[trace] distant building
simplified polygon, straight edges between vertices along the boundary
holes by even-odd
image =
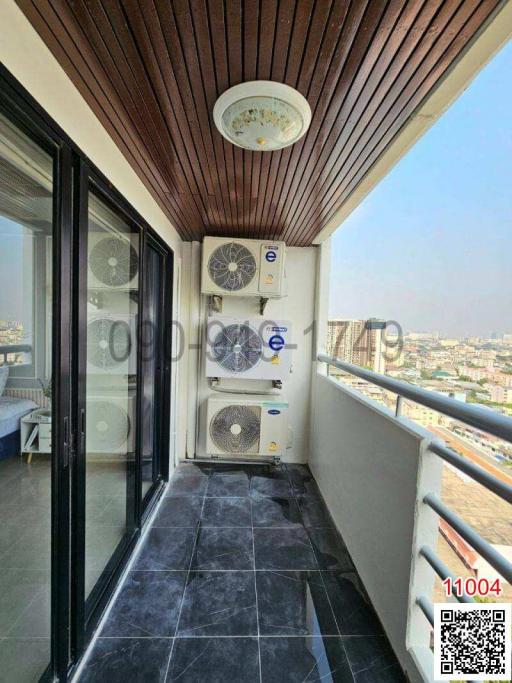
[[[408,332],[406,336],[407,339],[413,341],[431,341],[433,342],[439,340],[439,332]]]
[[[402,414],[403,416],[416,422],[425,427],[438,426],[441,421],[441,415],[437,412],[419,404],[413,403],[405,400],[402,404]]]
[[[332,319],[328,321],[327,344],[327,350],[328,354],[346,362],[370,368],[376,372],[385,373],[385,349],[383,343],[383,331],[385,327],[385,322],[377,319],[363,320],[354,320]]]
[[[486,387],[489,393],[491,401],[496,403],[505,404],[512,403],[512,388],[495,384],[487,384]]]
[[[440,346],[447,348],[452,348],[458,346],[460,342],[459,341],[458,339],[448,338],[443,338],[445,339],[440,339],[439,342]]]
[[[472,381],[477,382],[481,381],[483,379],[487,379],[489,374],[487,370],[480,368],[476,368],[468,366],[461,366],[457,369],[459,370],[459,375],[465,377],[469,377]]]

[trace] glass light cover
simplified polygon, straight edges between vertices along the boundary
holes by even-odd
[[[239,84],[229,89],[220,96],[215,105],[213,112],[215,123],[220,133],[228,140],[239,147],[256,151],[270,151],[280,149],[292,144],[302,137],[308,129],[311,119],[311,110],[307,101],[297,90],[285,84],[271,81],[253,81]]]
[[[228,107],[222,115],[222,125],[227,136],[236,144],[251,150],[266,151],[280,149],[293,143],[300,137],[304,127],[304,122],[300,112],[289,104],[279,99],[271,97],[258,96],[245,98],[236,102]]]

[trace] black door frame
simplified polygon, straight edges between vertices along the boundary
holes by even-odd
[[[74,256],[77,276],[74,280],[75,294],[74,346],[76,407],[72,432],[76,435],[75,464],[72,484],[74,493],[71,524],[72,550],[72,571],[77,568],[71,597],[75,655],[82,652],[90,639],[140,536],[148,512],[156,503],[168,477],[168,459],[163,459],[161,477],[151,490],[151,497],[145,498],[143,507],[140,495],[141,485],[141,415],[142,366],[141,324],[138,327],[137,364],[137,392],[136,399],[137,411],[134,507],[132,514],[133,529],[116,550],[91,594],[86,601],[84,580],[85,558],[85,463],[86,452],[85,429],[86,424],[85,393],[86,361],[85,349],[79,349],[79,340],[86,339],[85,301],[80,301],[87,288],[87,262],[88,196],[91,192],[122,217],[140,237],[139,260],[139,321],[143,318],[144,297],[145,245],[148,240],[157,245],[165,259],[166,275],[162,280],[161,298],[162,302],[161,327],[167,329],[172,318],[172,279],[173,253],[144,220],[91,163],[82,158],[78,161],[75,204],[77,211],[75,222],[77,226]],[[170,418],[169,401],[164,404],[162,413],[163,437],[162,452],[168,452],[169,443],[168,439]],[[164,366],[164,391],[170,391],[170,364]],[[170,340],[165,340],[166,348],[171,348]],[[170,287],[165,286],[170,281]]]
[[[158,469],[156,480],[140,500],[139,516],[143,524],[150,514],[157,490],[168,480],[169,468],[169,458],[161,458],[162,454],[170,453],[170,400],[161,400],[170,397],[171,379],[172,318],[173,268],[172,253],[164,243],[154,234],[146,232],[143,239],[142,254],[144,266],[142,272],[146,273],[148,268],[147,261],[148,247],[159,253],[162,259],[161,285],[157,328],[155,332],[158,336],[158,351],[161,365],[155,393],[157,394],[156,402],[159,408],[157,418],[158,429],[155,429],[155,435],[159,436],[159,446]],[[143,385],[142,367],[144,351],[143,334],[143,325],[141,325],[139,340],[141,379],[140,404],[138,408],[138,434],[141,440],[139,448],[140,457],[139,464],[141,470],[138,474],[139,489],[142,481],[142,449],[143,427],[142,393]],[[146,296],[145,283],[143,283],[141,293],[141,300],[143,304],[143,310],[146,303]]]
[[[86,398],[85,394],[87,370],[86,347],[77,340],[86,340],[87,318],[86,314],[88,215],[88,197],[92,193],[123,219],[137,233],[142,244],[143,228],[131,215],[112,187],[106,185],[91,166],[81,161],[79,171],[79,206],[77,245],[75,256],[79,275],[76,282],[76,328],[74,336],[78,343],[75,350],[77,381],[77,423],[73,426],[78,439],[75,474],[73,486],[76,493],[72,527],[72,536],[75,542],[76,574],[73,603],[79,616],[77,620],[78,628],[76,636],[79,650],[92,633],[97,621],[96,615],[102,611],[111,594],[110,587],[124,567],[138,538],[140,529],[137,494],[137,482],[133,481],[133,505],[127,522],[131,527],[110,559],[89,597],[85,599],[84,571],[85,567],[85,525],[86,437]],[[140,439],[137,429],[135,472],[139,470]],[[137,353],[137,404],[140,391],[140,370],[139,353]],[[141,273],[141,257],[139,248],[139,273]],[[84,623],[85,629],[80,628]]]
[[[53,157],[53,284],[52,356],[53,370],[53,401],[52,452],[51,577],[51,662],[42,680],[67,681],[73,674],[140,536],[144,523],[157,501],[168,478],[169,466],[167,457],[162,460],[160,476],[143,508],[140,498],[140,410],[137,417],[137,473],[134,533],[112,561],[116,565],[109,580],[97,590],[90,606],[85,611],[83,578],[84,556],[83,521],[80,510],[84,510],[83,459],[85,444],[83,403],[76,399],[83,369],[78,351],[80,336],[76,334],[84,323],[79,318],[79,279],[88,271],[81,262],[80,235],[88,218],[84,194],[90,186],[126,217],[130,224],[136,226],[141,236],[139,271],[143,275],[144,242],[150,238],[165,254],[165,275],[162,281],[163,344],[166,350],[162,381],[167,398],[162,409],[162,453],[169,453],[171,379],[172,295],[174,256],[170,248],[4,66],[0,64],[0,112]],[[139,357],[137,363],[137,406],[140,400],[141,365]]]
[[[39,107],[34,107],[29,96],[0,64],[0,112],[53,158],[53,206],[52,277],[53,285],[52,318],[52,453],[51,486],[51,655],[49,664],[43,680],[65,679],[70,663],[69,639],[61,636],[69,631],[69,612],[70,514],[70,466],[72,454],[71,443],[71,357],[69,341],[69,332],[71,321],[71,300],[61,294],[70,291],[72,279],[71,241],[72,227],[72,151],[63,139],[58,136]]]

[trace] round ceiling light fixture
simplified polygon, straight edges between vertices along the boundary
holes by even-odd
[[[311,121],[311,109],[306,99],[294,88],[278,82],[259,80],[239,84],[229,89],[220,96],[214,106],[213,114],[215,123],[220,133],[228,140],[239,147],[255,151],[271,151],[281,149],[294,143],[306,133]]]

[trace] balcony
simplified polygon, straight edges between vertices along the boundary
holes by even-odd
[[[224,466],[198,466],[185,464],[176,469],[167,492],[104,624],[79,681],[99,682],[113,679],[159,681],[359,681],[404,682],[404,677],[341,536],[337,530],[308,467],[290,465],[278,467]]]
[[[181,464],[174,473],[140,549],[109,612],[105,616],[95,644],[83,668],[80,681],[107,681],[120,670],[127,679],[202,681],[286,681],[315,680],[383,682],[433,680],[432,637],[434,583],[453,575],[437,551],[437,532],[470,548],[510,584],[512,564],[440,499],[443,461],[507,503],[512,502],[512,487],[505,481],[452,451],[429,432],[399,416],[401,402],[405,397],[510,440],[512,420],[485,409],[468,406],[382,375],[321,355],[318,359],[397,393],[396,415],[321,371],[314,377],[310,465],[261,466]],[[474,602],[464,594],[460,602]]]
[[[9,293],[0,304],[0,493],[0,682],[154,681],[249,682],[349,681],[360,683],[433,682],[432,628],[434,604],[442,601],[441,583],[452,572],[496,572],[510,597],[512,576],[509,507],[512,491],[507,479],[450,449],[451,445],[404,417],[404,400],[512,443],[511,420],[322,355],[327,335],[331,236],[512,37],[512,0],[279,1],[4,0],[0,6],[0,216],[3,289]],[[207,371],[210,317],[218,313],[237,322],[251,320],[258,340],[245,362]],[[367,244],[377,258],[371,265],[347,258],[342,267],[350,278],[353,266],[382,294],[381,269],[400,261],[421,284],[422,279],[406,248],[412,229],[407,222],[392,259],[379,252],[379,240],[390,242],[378,216],[378,239]],[[443,492],[443,467],[453,479],[463,476],[473,483],[470,497],[483,507],[492,494],[500,523],[492,535]],[[389,410],[328,373],[331,365],[398,398]],[[224,400],[250,417],[246,426],[224,420],[224,438],[215,443],[212,427]],[[437,196],[433,197],[424,227],[437,251]],[[368,350],[383,322],[376,318],[364,325]],[[246,356],[237,340],[224,356]],[[261,374],[260,340],[271,369]],[[456,551],[458,566],[449,568],[446,552]],[[216,257],[207,243],[224,240]],[[477,244],[462,230],[461,244]],[[500,385],[491,398],[509,396]],[[420,375],[425,358],[411,372]]]

